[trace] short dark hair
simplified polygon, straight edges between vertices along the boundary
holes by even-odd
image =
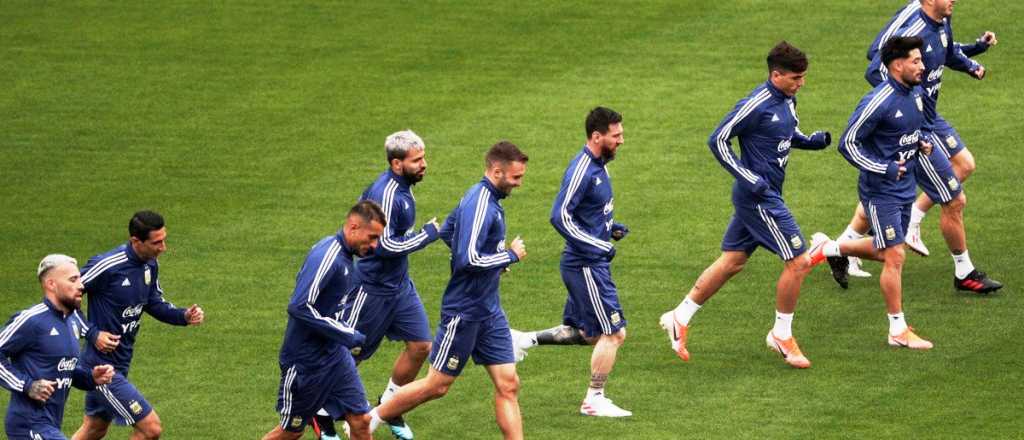
[[[128,224],[128,228],[131,237],[134,237],[142,241],[148,240],[151,232],[163,228],[165,225],[164,218],[158,213],[148,210],[135,212]]]
[[[371,200],[362,200],[355,204],[348,212],[346,218],[357,216],[361,218],[365,223],[377,222],[386,227],[387,222],[383,211],[377,203]]]
[[[808,67],[808,60],[806,55],[798,48],[783,40],[773,47],[769,53],[766,60],[768,65],[769,73],[773,71],[784,71],[797,73],[801,73],[806,71]]]
[[[485,165],[489,167],[496,163],[506,164],[512,162],[518,162],[525,163],[529,160],[528,156],[524,153],[514,144],[506,140],[502,140],[493,145],[486,154],[485,159]]]
[[[884,66],[888,66],[892,61],[909,57],[912,50],[916,49],[920,50],[924,44],[923,39],[916,36],[908,37],[894,37],[887,40],[880,51],[880,56]]]
[[[606,134],[610,125],[622,122],[622,115],[614,110],[604,107],[598,106],[591,110],[587,116],[585,123],[585,138],[589,139],[592,133],[596,131],[602,134]]]

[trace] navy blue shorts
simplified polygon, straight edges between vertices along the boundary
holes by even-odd
[[[587,337],[615,334],[627,324],[608,265],[576,267],[560,266],[561,275],[568,292],[568,296],[563,313],[563,324],[576,328],[582,329]]]
[[[745,204],[734,203],[735,211],[724,235],[721,247],[722,251],[744,251],[749,257],[759,245],[778,255],[785,262],[805,253],[807,246],[799,227],[787,206],[780,199],[768,198],[757,203]]]
[[[360,346],[352,348],[352,354],[356,361],[368,359],[377,349],[385,336],[391,341],[432,341],[429,322],[424,306],[413,283],[410,281],[402,292],[396,295],[381,296],[368,293],[362,286],[347,298],[339,320],[351,327],[355,328],[366,336],[365,342]]]
[[[281,366],[281,380],[277,406],[277,410],[281,416],[280,424],[285,431],[294,432],[302,432],[318,410],[323,408],[336,420],[347,414],[358,415],[368,413],[370,409],[365,397],[365,393],[353,358],[345,353],[343,357],[336,365],[320,368],[310,368],[297,364]]]
[[[955,199],[962,191],[960,183],[954,172],[947,152],[941,147],[944,143],[940,135],[933,134],[929,140],[933,145],[933,150],[931,155],[918,154],[918,165],[915,170],[915,175],[917,183],[933,202],[941,204],[946,204]]]
[[[905,235],[909,224],[911,208],[914,203],[876,203],[869,200],[862,200],[862,204],[867,212],[875,249],[883,249],[904,243]]]
[[[952,157],[964,150],[966,147],[959,134],[956,129],[951,126],[942,116],[937,114],[933,127],[933,133],[937,136],[940,141],[937,145],[933,143],[933,146],[943,151],[947,157]]]
[[[471,356],[476,365],[494,365],[515,363],[508,321],[503,312],[482,321],[463,321],[461,315],[442,315],[429,357],[432,368],[449,376],[458,376]]]
[[[32,424],[28,429],[8,427],[6,432],[8,440],[67,440],[61,430],[53,426],[38,424]]]
[[[134,425],[144,418],[152,411],[152,407],[149,403],[133,384],[128,381],[120,372],[116,371],[110,384],[97,386],[95,390],[87,392],[85,398],[85,414],[92,417],[96,417],[109,422],[112,421],[119,425]]]

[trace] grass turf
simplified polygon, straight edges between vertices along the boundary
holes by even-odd
[[[587,382],[589,349],[538,347],[519,368],[525,432],[531,438],[828,437],[1016,437],[1024,430],[1020,369],[1020,240],[1013,177],[1021,166],[1020,90],[1011,81],[1022,76],[1020,3],[977,0],[956,6],[956,40],[970,41],[986,28],[996,31],[1003,43],[979,58],[991,72],[981,83],[949,70],[939,109],[956,125],[980,164],[968,188],[967,231],[974,261],[1010,286],[997,295],[979,298],[951,291],[951,261],[943,253],[935,209],[924,224],[932,258],[907,257],[904,300],[910,322],[937,344],[928,354],[885,347],[885,321],[876,279],[854,281],[850,291],[839,291],[822,268],[805,282],[794,328],[814,367],[794,372],[764,346],[780,262],[763,249],[693,320],[690,364],[678,362],[656,323],[714,258],[731,209],[728,197],[731,180],[706,150],[705,139],[729,108],[765,77],[764,56],[772,44],[785,37],[812,57],[807,86],[799,94],[802,129],[841,132],[858,99],[866,92],[864,49],[901,2],[743,1],[644,2],[616,7],[593,3],[356,2],[299,4],[186,2],[143,4],[5,2],[0,8],[0,249],[0,312],[7,316],[39,300],[32,270],[46,252],[66,252],[82,261],[125,240],[125,223],[134,209],[155,208],[168,218],[170,251],[162,258],[162,284],[173,302],[203,304],[209,321],[200,328],[171,328],[146,317],[131,376],[160,414],[168,440],[257,438],[276,424],[277,354],[295,274],[309,245],[336,228],[344,211],[384,167],[382,144],[387,133],[411,127],[427,141],[428,176],[415,190],[422,221],[444,216],[482,172],[482,152],[499,138],[512,139],[532,157],[524,186],[505,202],[510,233],[524,236],[531,254],[503,280],[503,304],[514,327],[541,328],[558,323],[565,294],[556,267],[562,243],[546,219],[565,166],[582,143],[582,117],[594,105],[607,105],[625,114],[626,142],[611,169],[616,192],[616,217],[634,231],[620,245],[613,269],[630,330],[609,384],[609,395],[637,415],[627,420],[586,420],[575,413]],[[856,172],[832,148],[821,152],[794,151],[789,165],[786,198],[807,236],[816,229],[837,235],[853,212]],[[495,438],[490,383],[482,369],[470,366],[445,398],[419,408],[406,417],[419,438]],[[447,249],[436,244],[412,257],[412,271],[433,323],[447,277]],[[369,397],[384,387],[398,345],[388,344],[361,368]],[[63,429],[70,435],[80,423],[83,393],[73,392]],[[110,438],[127,437],[125,429],[114,429]]]

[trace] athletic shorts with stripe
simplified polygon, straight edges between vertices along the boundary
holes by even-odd
[[[299,364],[281,365],[281,383],[279,387],[277,410],[281,416],[280,424],[285,431],[294,432],[302,432],[318,410],[323,408],[335,419],[339,419],[348,414],[357,415],[369,413],[370,409],[367,403],[364,390],[353,358],[346,354],[338,363],[332,366],[317,368],[309,368]]]
[[[906,203],[879,203],[868,200],[862,200],[862,204],[865,208],[868,218],[875,249],[883,249],[904,243],[905,237],[909,224],[912,202]]]
[[[424,306],[413,283],[410,280],[401,293],[390,295],[376,295],[362,286],[349,296],[346,300],[340,320],[347,325],[355,328],[366,336],[365,342],[360,346],[352,348],[352,354],[357,362],[367,359],[373,355],[385,336],[391,341],[432,341],[429,322]]]
[[[934,146],[931,155],[918,154],[918,165],[915,169],[915,175],[918,185],[934,203],[944,204],[948,203],[957,197],[962,191],[960,182],[954,173],[946,147],[947,142],[941,135],[933,133],[928,140]]]
[[[956,129],[949,124],[941,115],[937,115],[936,119],[933,124],[932,133],[938,137],[940,141],[939,145],[933,145],[938,148],[940,148],[946,153],[946,157],[952,157],[960,153],[966,146]]]
[[[568,295],[563,314],[563,325],[581,329],[587,337],[615,334],[627,324],[622,308],[619,302],[616,286],[611,277],[609,264],[577,267],[561,265],[560,270],[563,281],[568,291]]]
[[[436,334],[429,358],[432,368],[449,376],[458,376],[471,356],[475,364],[485,366],[489,365],[510,364],[515,362],[509,324],[503,312],[499,312],[488,319],[481,321],[464,321],[461,315],[442,315]]]
[[[152,411],[152,407],[149,403],[133,384],[123,375],[116,371],[110,384],[97,386],[95,390],[87,392],[85,398],[85,414],[89,416],[99,418],[106,421],[113,421],[119,425],[133,425],[143,419]]]
[[[721,251],[744,251],[749,257],[760,245],[778,255],[783,261],[788,261],[804,253],[808,246],[791,212],[780,198],[766,197],[754,202],[734,202],[734,213],[724,235],[721,247]]]
[[[7,426],[6,429],[7,438],[10,440],[67,440],[61,430],[55,427],[38,423],[32,423],[29,428]]]

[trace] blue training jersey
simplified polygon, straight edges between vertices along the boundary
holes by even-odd
[[[86,335],[88,342],[81,360],[89,368],[97,365],[110,364],[120,373],[127,376],[133,354],[134,345],[140,328],[143,311],[168,324],[183,326],[187,325],[184,308],[179,308],[164,299],[158,276],[159,266],[156,258],[145,262],[135,252],[128,242],[110,251],[92,257],[82,269],[82,281],[85,287],[88,306],[87,317],[90,328]],[[100,353],[94,346],[99,330],[121,336],[119,346],[111,353]]]
[[[860,170],[859,191],[861,200],[872,200],[878,203],[911,203],[915,198],[915,169],[917,165],[917,154],[923,130],[927,130],[922,99],[924,91],[918,86],[910,88],[890,78],[864,96],[851,116],[838,148],[841,154],[854,166]],[[898,160],[905,160],[906,173],[898,179]]]
[[[438,229],[432,224],[428,224],[418,231],[414,229],[416,214],[416,206],[410,183],[407,179],[388,170],[380,175],[363,193],[360,200],[372,200],[381,206],[387,222],[377,247],[372,255],[359,259],[355,266],[367,294],[376,295],[397,295],[411,281],[408,272],[408,255],[425,247],[438,238]]]
[[[709,137],[708,145],[713,155],[728,172],[734,176],[733,201],[750,201],[762,197],[781,197],[791,147],[803,149],[824,149],[830,141],[826,132],[815,132],[810,137],[800,131],[796,108],[796,98],[787,96],[767,80],[735,105]],[[737,159],[729,140],[738,136],[742,156]]]
[[[948,17],[938,23],[922,11],[919,1],[913,0],[895,14],[875,38],[867,52],[869,64],[865,74],[866,80],[873,86],[877,86],[888,78],[888,73],[881,60],[880,50],[891,37],[916,36],[922,38],[925,46],[921,49],[924,67],[922,86],[925,92],[922,97],[925,114],[930,122],[937,119],[937,103],[942,84],[941,80],[945,67],[975,75],[981,65],[968,57],[987,51],[988,45],[980,40],[971,45],[963,45],[953,41],[951,21]]]
[[[505,234],[504,211],[499,201],[507,196],[493,186],[486,177],[466,192],[456,208],[450,213],[442,227],[440,236],[451,248],[451,277],[443,296],[441,310],[442,314],[453,316],[460,315],[464,321],[482,321],[502,312],[500,304],[499,291],[500,276],[504,268],[518,261],[516,253],[505,249]]]
[[[585,145],[569,164],[563,176],[562,183],[551,210],[550,222],[566,241],[561,260],[562,265],[573,267],[607,264],[614,255],[615,249],[610,241],[611,231],[614,224],[613,215],[614,206],[612,184],[607,168],[607,162],[596,156]]]
[[[0,384],[12,393],[4,425],[8,435],[25,434],[32,424],[44,424],[60,429],[64,413],[64,408],[72,385],[81,389],[90,390],[96,388],[90,370],[80,365],[78,338],[83,331],[83,321],[76,310],[66,315],[55,307],[49,300],[44,298],[43,302],[14,315],[0,332]],[[44,405],[29,398],[28,393],[32,382],[42,379],[57,382],[53,393]]]
[[[351,356],[347,348],[361,345],[365,339],[364,335],[338,320],[347,295],[354,285],[356,275],[352,260],[352,252],[340,232],[335,235],[325,237],[313,246],[296,276],[296,283],[288,308],[288,320],[278,360],[282,366],[299,365],[313,369],[335,365],[344,356]]]

